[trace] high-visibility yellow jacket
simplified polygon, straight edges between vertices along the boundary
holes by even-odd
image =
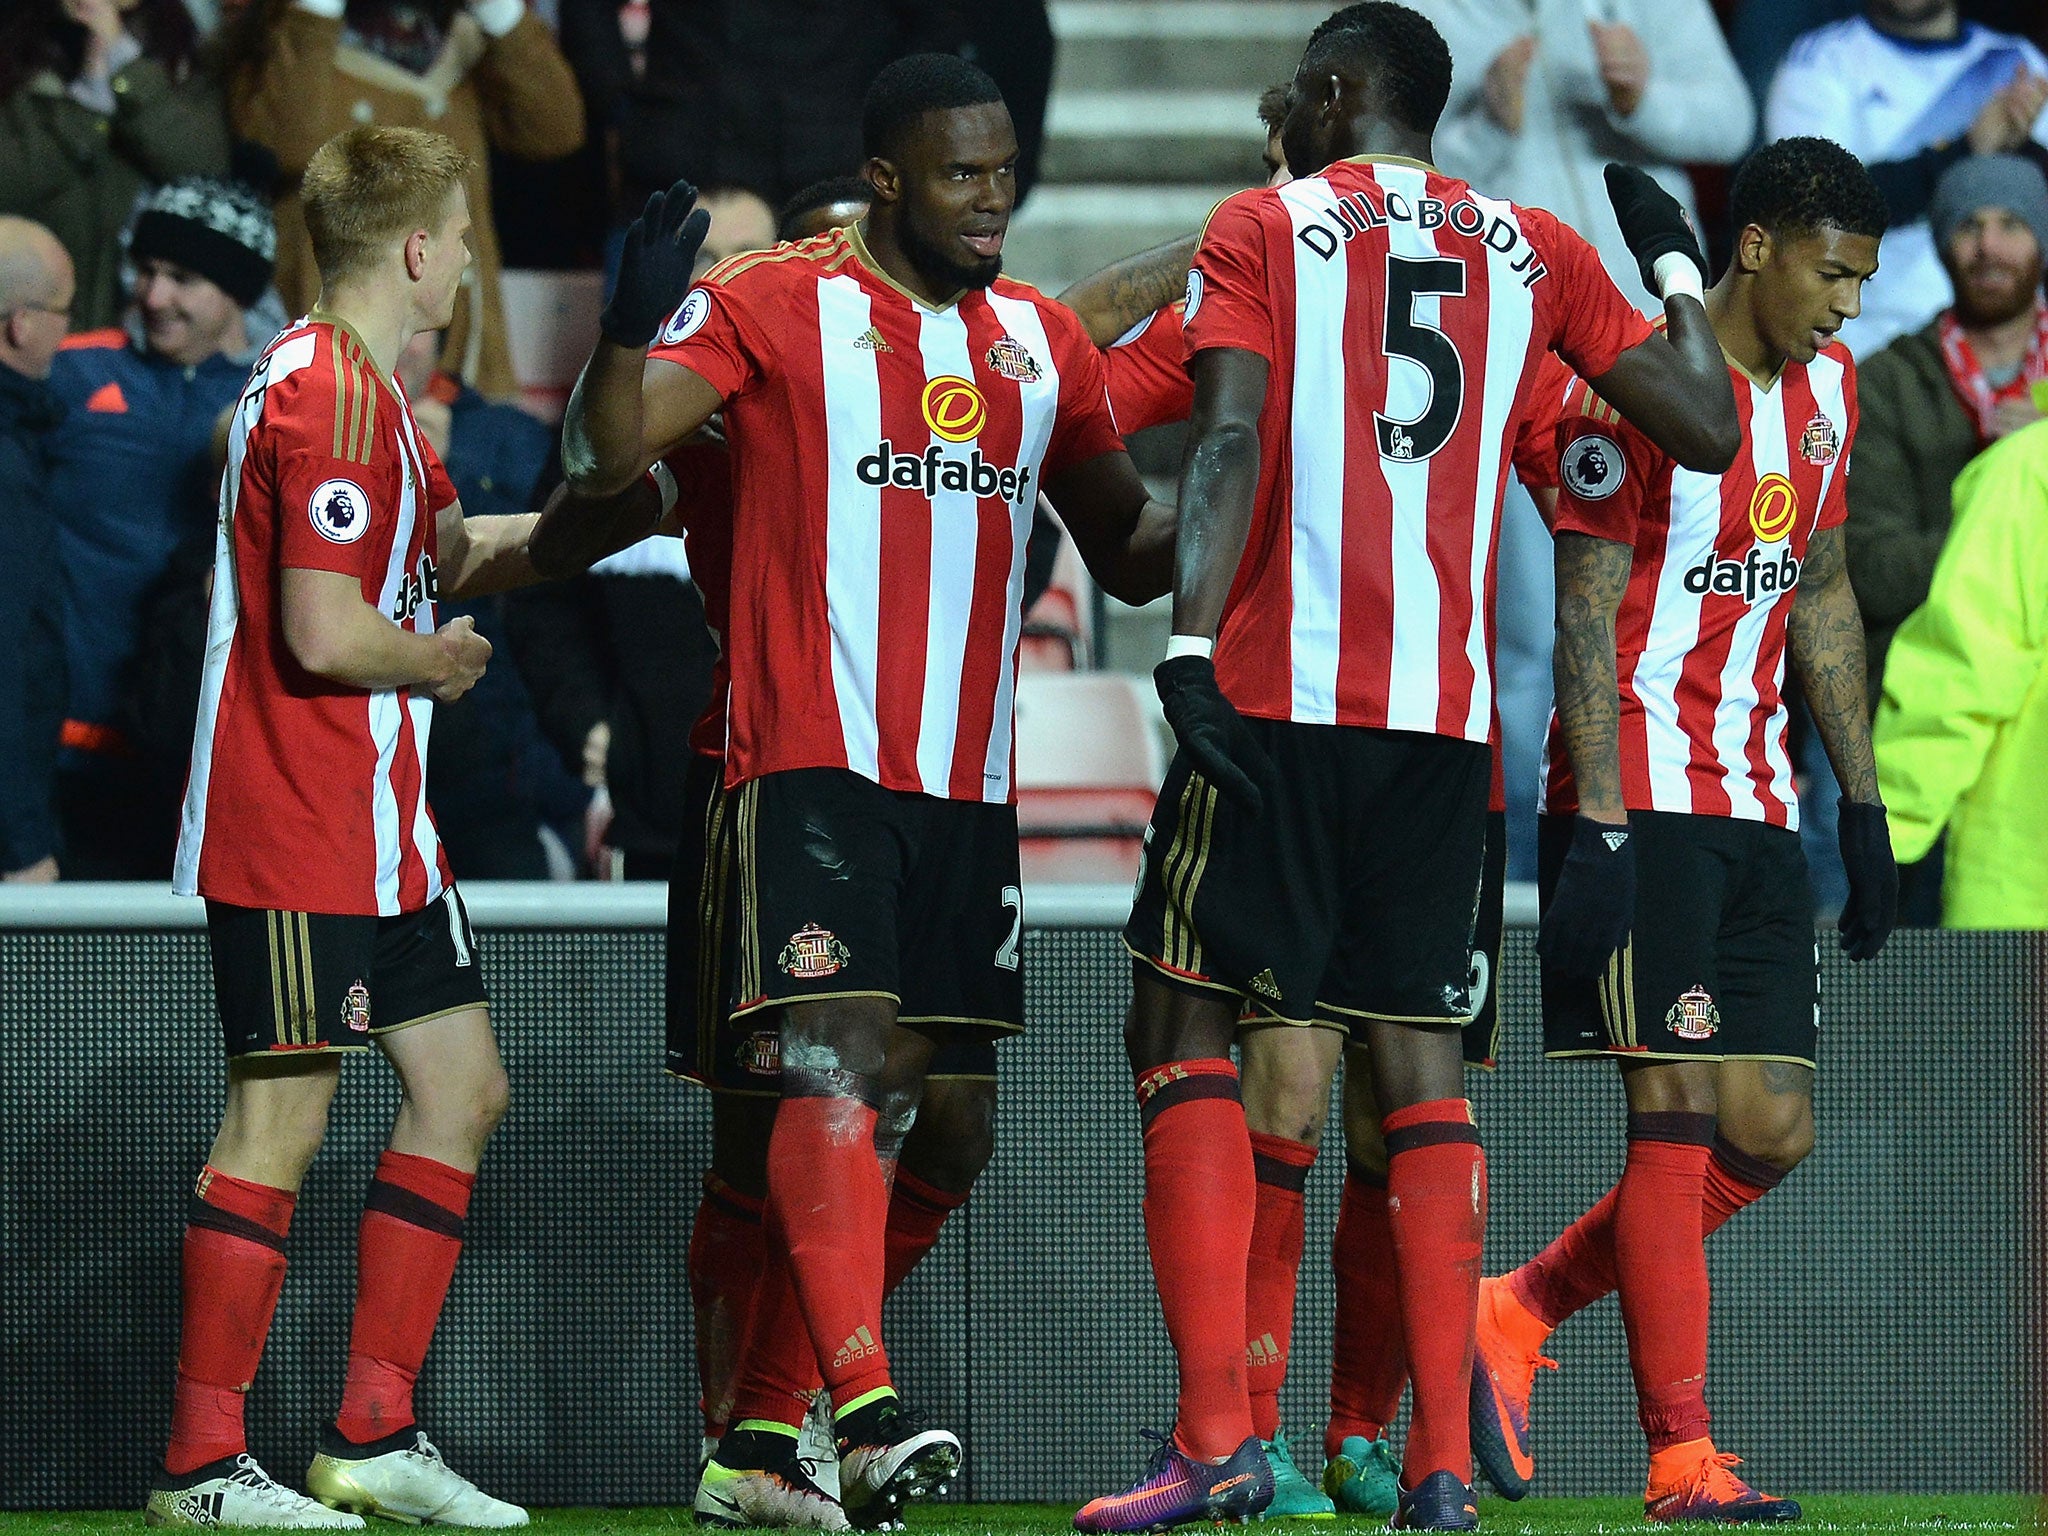
[[[1948,831],[1943,897],[1945,927],[2048,929],[2048,422],[2011,434],[1969,463],[1953,487],[1955,522],[1936,566],[1927,601],[1901,624],[1888,655],[1875,731],[1876,757],[1896,854],[1903,862],[1925,856],[1946,824]]]

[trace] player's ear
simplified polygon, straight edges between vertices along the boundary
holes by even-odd
[[[867,160],[862,173],[872,188],[874,201],[894,203],[900,200],[902,191],[901,176],[893,163],[880,157],[874,157]]]
[[[424,274],[426,266],[426,250],[430,236],[428,231],[419,228],[407,237],[403,249],[404,260],[409,278],[417,282]]]
[[[1768,232],[1758,225],[1752,223],[1744,226],[1738,233],[1735,244],[1735,263],[1745,273],[1759,272],[1768,262],[1772,252],[1772,239]]]

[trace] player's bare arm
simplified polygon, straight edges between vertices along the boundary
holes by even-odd
[[[1627,822],[1619,768],[1619,694],[1616,670],[1616,616],[1630,577],[1633,550],[1626,544],[1564,530],[1555,537],[1556,633],[1553,657],[1555,705],[1578,792],[1581,814],[1593,821],[1616,826]]]
[[[1184,295],[1199,236],[1190,235],[1123,259],[1066,287],[1057,297],[1080,317],[1091,341],[1099,347],[1109,346],[1148,316]]]
[[[546,579],[536,568],[528,550],[539,515],[532,513],[464,519],[459,501],[441,510],[436,531],[440,562],[437,568],[437,588],[439,597],[464,599],[510,590]]]
[[[681,180],[665,192],[655,193],[628,231],[614,292],[600,319],[602,335],[572,394],[563,427],[564,469],[570,485],[580,496],[595,497],[619,494],[660,455],[702,425],[721,403],[715,390],[688,368],[647,362],[647,347],[688,292],[695,260],[710,226],[708,214],[695,207],[696,188]]]
[[[1845,525],[1817,530],[1810,542],[1787,627],[1789,659],[1801,685],[1813,720],[1847,800],[1876,805],[1880,796],[1871,737],[1863,622],[1847,576]]]
[[[1238,348],[1210,348],[1197,353],[1189,365],[1196,391],[1183,460],[1179,528],[1173,589],[1173,633],[1214,639],[1249,533],[1261,463],[1258,422],[1265,403],[1269,366],[1265,357]]]
[[[284,641],[298,664],[310,673],[350,687],[374,691],[401,688],[422,688],[443,703],[460,697],[482,676],[491,653],[490,643],[477,633],[466,615],[426,635],[401,626],[361,598],[361,582],[353,575],[303,568],[286,568],[281,572],[280,603]]]
[[[1720,344],[1702,301],[1708,268],[1683,208],[1643,170],[1611,163],[1606,169],[1607,189],[1625,240],[1637,258],[1645,285],[1664,298],[1666,330],[1625,351],[1608,371],[1590,380],[1599,394],[1683,466],[1703,473],[1722,473],[1741,448],[1741,427]]]
[[[1143,604],[1172,590],[1176,508],[1151,499],[1127,453],[1104,453],[1066,468],[1047,481],[1047,493],[1092,576],[1107,594],[1132,605]]]

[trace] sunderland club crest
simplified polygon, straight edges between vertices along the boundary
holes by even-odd
[[[848,948],[832,931],[810,923],[792,935],[779,954],[778,965],[790,977],[800,980],[818,979],[836,974],[850,964],[851,956]]]
[[[1665,1023],[1677,1037],[1691,1041],[1704,1041],[1719,1031],[1721,1021],[1717,1007],[1712,997],[1703,987],[1697,986],[1682,994],[1667,1014]]]

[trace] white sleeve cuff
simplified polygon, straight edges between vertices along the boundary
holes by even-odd
[[[1211,658],[1215,643],[1212,638],[1174,633],[1167,643],[1165,659],[1170,660],[1189,655]]]
[[[662,513],[664,518],[672,511],[679,499],[679,486],[673,472],[665,461],[656,460],[647,471],[647,477],[656,487],[660,496]]]
[[[1660,297],[1667,299],[1682,293],[1702,302],[1704,295],[1704,281],[1698,265],[1691,257],[1679,252],[1667,252],[1655,261],[1652,271]]]
[[[347,0],[294,0],[297,8],[327,19],[340,19],[345,13]]]
[[[525,0],[471,0],[470,13],[487,36],[494,39],[503,37],[515,28],[525,15]]]

